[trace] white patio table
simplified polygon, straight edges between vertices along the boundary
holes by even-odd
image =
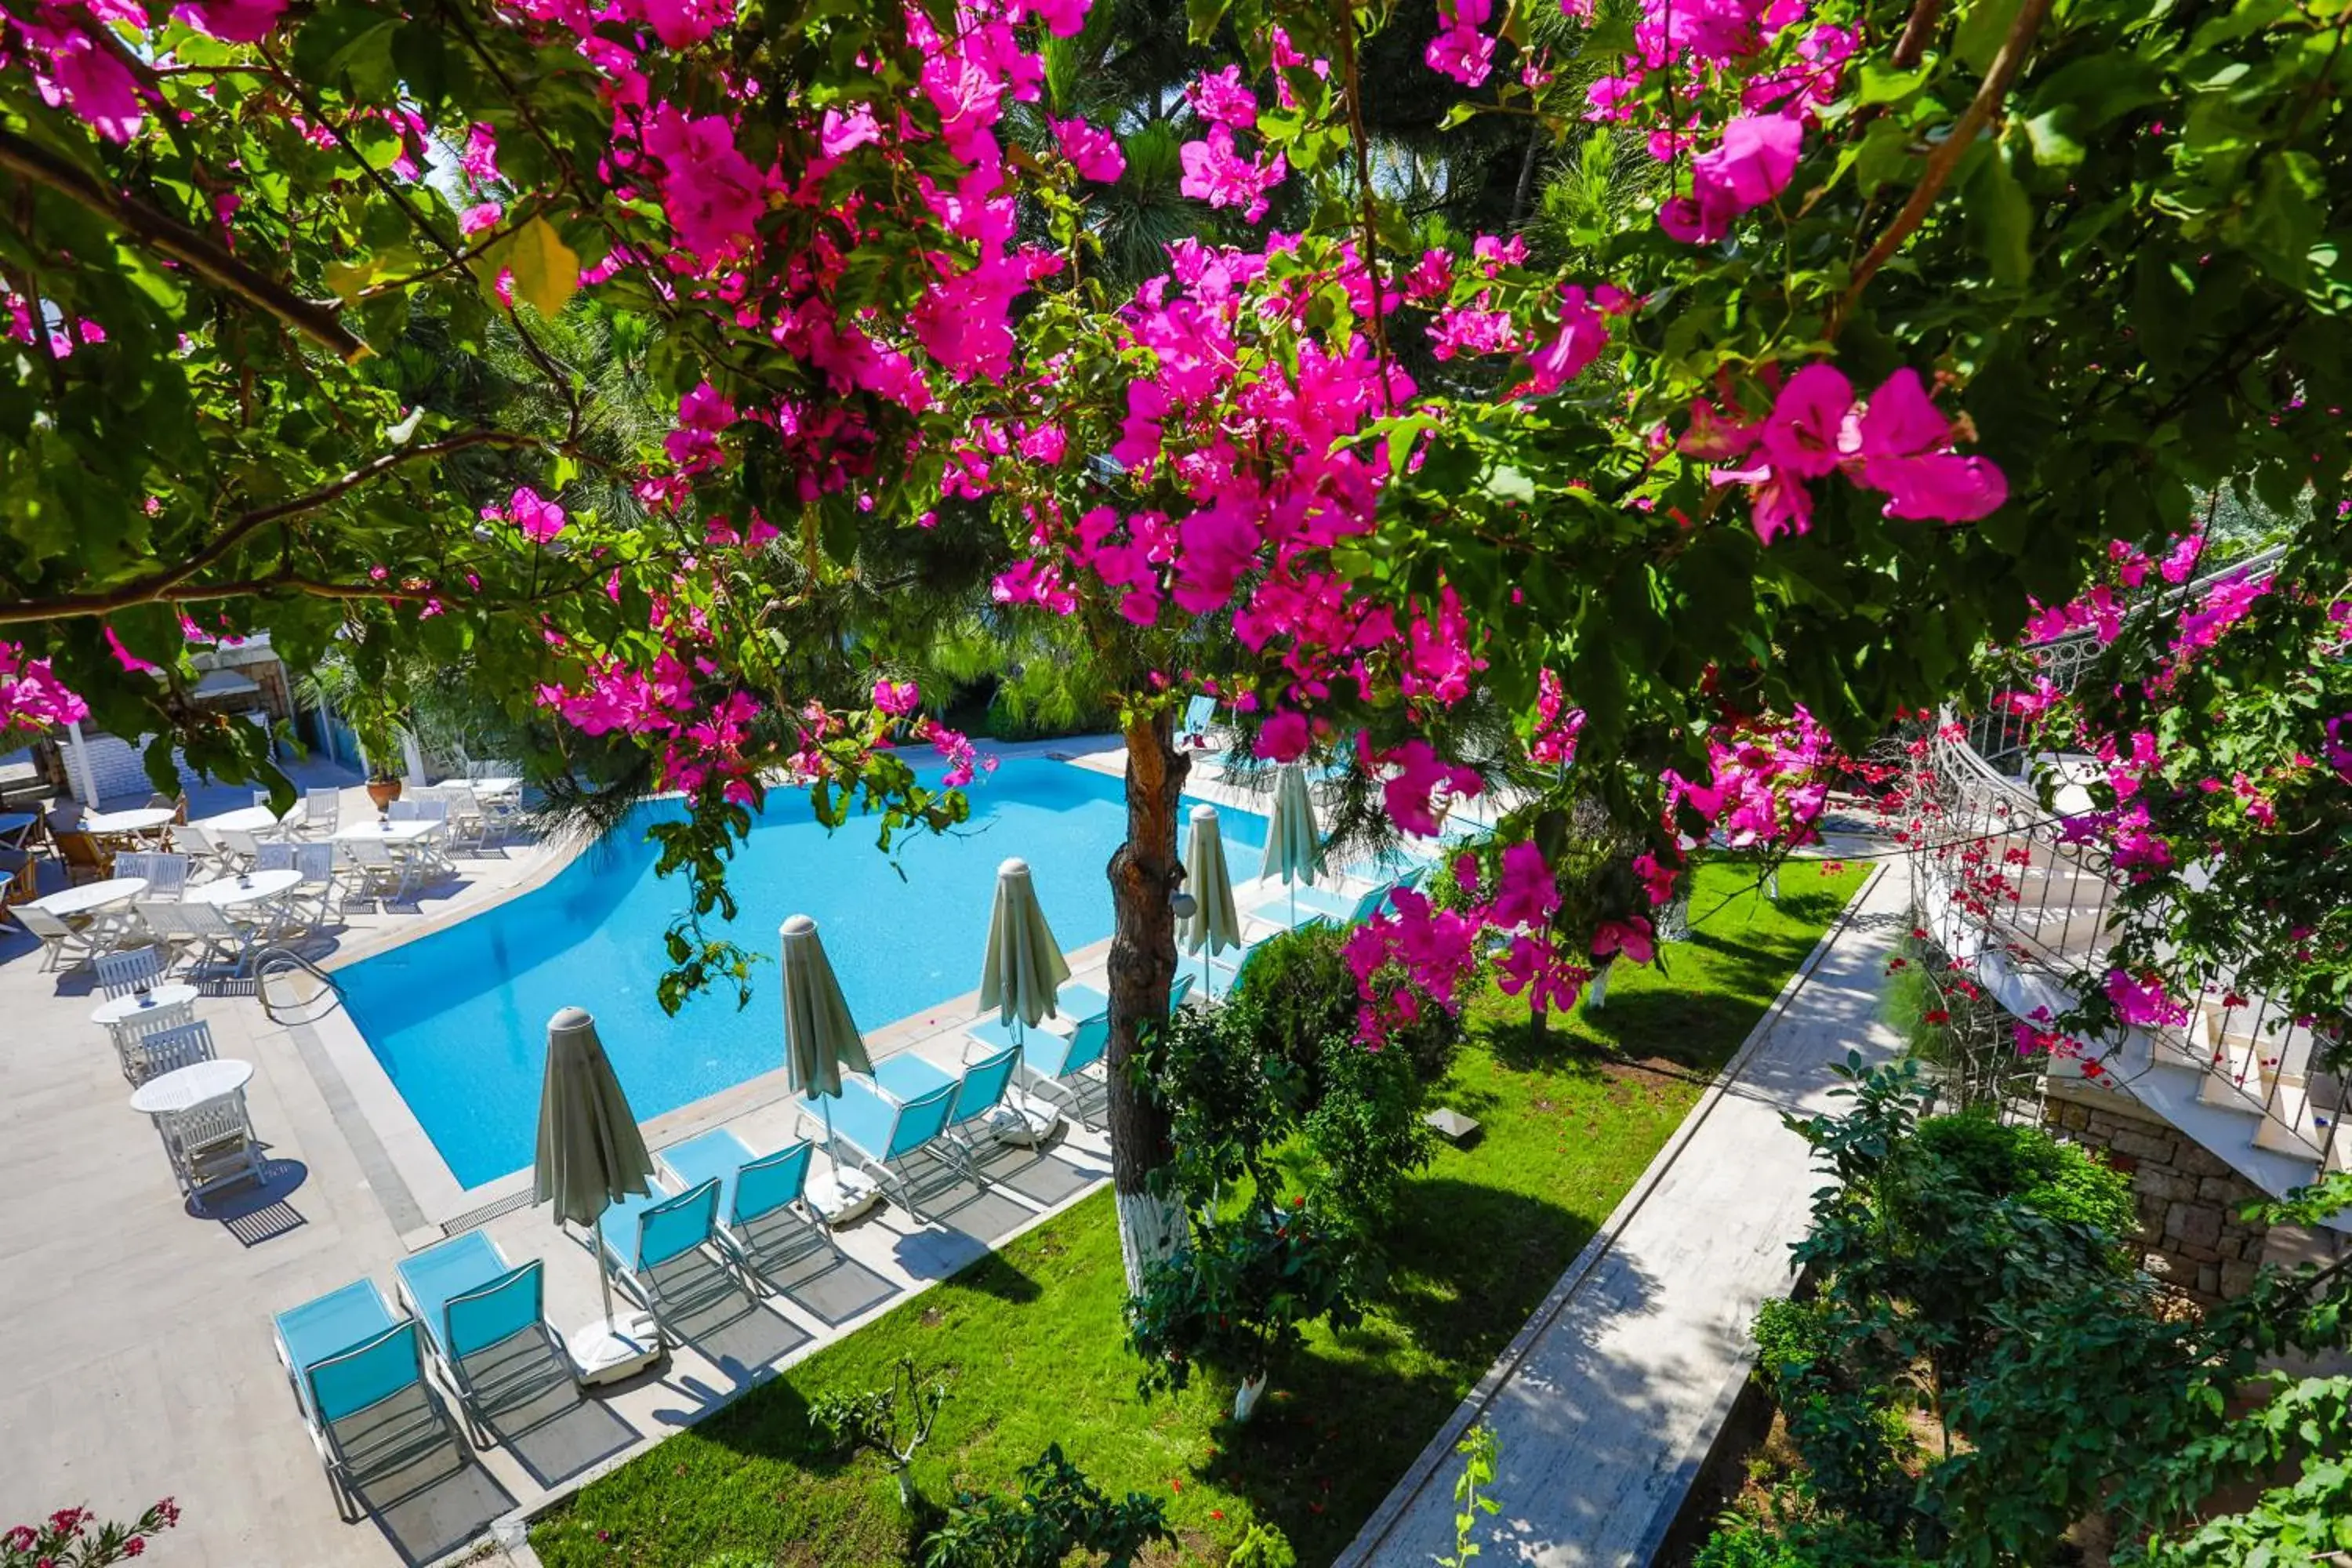
[[[184,1111],[207,1102],[240,1093],[254,1076],[253,1064],[237,1058],[219,1058],[200,1062],[160,1075],[141,1086],[129,1100],[132,1110],[152,1116]]]
[[[176,814],[175,808],[143,807],[114,812],[92,812],[85,815],[79,825],[82,830],[98,836],[123,836],[154,832],[171,825]]]
[[[138,877],[120,877],[70,887],[30,901],[27,906],[61,918],[107,910],[132,901],[148,888],[148,879]]]

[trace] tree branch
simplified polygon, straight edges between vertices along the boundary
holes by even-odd
[[[1898,69],[1907,69],[1916,65],[1940,16],[1941,0],[1916,0],[1890,58],[1890,65]]]
[[[184,584],[226,557],[244,540],[271,522],[314,510],[370,482],[405,462],[444,456],[482,445],[525,446],[537,444],[534,438],[500,431],[478,431],[384,454],[314,490],[242,513],[208,544],[182,564],[106,592],[67,595],[42,601],[0,605],[0,625],[106,614],[139,604],[233,595],[234,588],[252,589],[252,584],[181,593]]]
[[[341,325],[334,305],[303,299],[283,284],[252,268],[221,246],[128,195],[113,193],[68,159],[16,132],[0,130],[0,169],[74,201],[156,252],[182,264],[208,282],[279,321],[350,363],[370,353],[367,343]]]
[[[1392,361],[1385,327],[1379,268],[1375,196],[1370,175],[1368,147],[1352,12],[1342,11],[1339,31],[1354,167],[1359,186],[1364,267],[1370,289],[1371,331],[1381,374],[1381,382],[1384,406],[1391,415],[1396,412],[1390,372]]]
[[[1892,223],[1858,264],[1853,279],[1831,312],[1825,336],[1833,340],[1869,281],[1922,222],[1954,170],[2000,106],[2051,9],[2052,0],[2025,0],[1970,104],[1945,140],[1931,152],[1918,184]]]

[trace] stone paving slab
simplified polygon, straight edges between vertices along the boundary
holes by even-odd
[[[1832,1068],[1856,1049],[1874,1061],[1893,1057],[1900,1041],[1878,1017],[1885,963],[1906,921],[1906,885],[1901,875],[1882,868],[1815,951],[1739,1052],[1534,1316],[1339,1559],[1339,1568],[1424,1563],[1454,1551],[1457,1439],[1481,1421],[1498,1436],[1497,1515],[1478,1524],[1482,1560],[1562,1568],[1633,1568],[1656,1553],[1753,1363],[1748,1329],[1761,1300],[1790,1287],[1790,1247],[1801,1235],[1820,1177],[1781,1115],[1832,1110]]]

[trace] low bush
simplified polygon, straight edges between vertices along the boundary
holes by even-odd
[[[960,1493],[944,1523],[923,1541],[923,1568],[1057,1568],[1076,1551],[1100,1557],[1103,1568],[1127,1568],[1149,1543],[1171,1539],[1161,1502],[1133,1491],[1117,1502],[1091,1483],[1055,1443],[1020,1472],[1023,1490],[1015,1500]]]

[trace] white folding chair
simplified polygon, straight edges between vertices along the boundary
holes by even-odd
[[[215,1048],[207,1023],[194,1021],[148,1033],[130,1042],[126,1048],[126,1066],[134,1083],[142,1084],[162,1074],[215,1058]]]
[[[100,951],[101,927],[89,917],[78,917],[74,922],[26,904],[10,910],[22,928],[37,938],[45,947],[43,971],[54,971],[67,959],[74,960],[71,968],[94,960]]]
[[[187,855],[164,852],[125,852],[115,856],[115,876],[142,878],[149,883],[142,897],[153,901],[176,901],[182,899],[189,879],[190,862]]]
[[[447,808],[446,819],[448,841],[453,849],[469,849],[478,855],[486,849],[489,828],[487,814],[468,784],[452,784],[442,787],[440,795]]]
[[[242,1090],[157,1117],[158,1127],[184,1194],[197,1199],[216,1188],[247,1180],[260,1181],[264,1174],[263,1162]]]
[[[164,968],[165,951],[160,946],[147,945],[98,957],[94,965],[98,984],[107,999],[118,999],[160,984]]]
[[[110,1032],[124,1076],[136,1086],[153,1074],[146,1070],[145,1042],[156,1035],[178,1029],[194,1023],[194,1002],[189,1001],[165,1005],[158,1005],[134,1012],[110,1026]]]
[[[293,865],[303,878],[289,899],[289,907],[300,908],[306,900],[311,912],[306,919],[305,932],[314,932],[334,920],[332,900],[341,888],[335,875],[335,847],[331,843],[311,843],[294,846]]]
[[[208,867],[216,871],[224,868],[224,854],[206,829],[195,824],[182,824],[172,828],[172,840],[176,849],[188,857],[193,868]]]
[[[386,900],[405,898],[411,889],[411,867],[405,858],[396,856],[383,842],[366,837],[340,840],[344,855],[356,874],[356,885],[351,888],[348,895],[373,901],[381,911]]]
[[[256,834],[244,830],[222,828],[215,831],[214,837],[224,871],[233,872],[249,868],[257,858],[259,846]]]
[[[331,837],[338,828],[340,809],[340,790],[313,787],[304,792],[302,815],[295,831],[304,837],[322,838]]]

